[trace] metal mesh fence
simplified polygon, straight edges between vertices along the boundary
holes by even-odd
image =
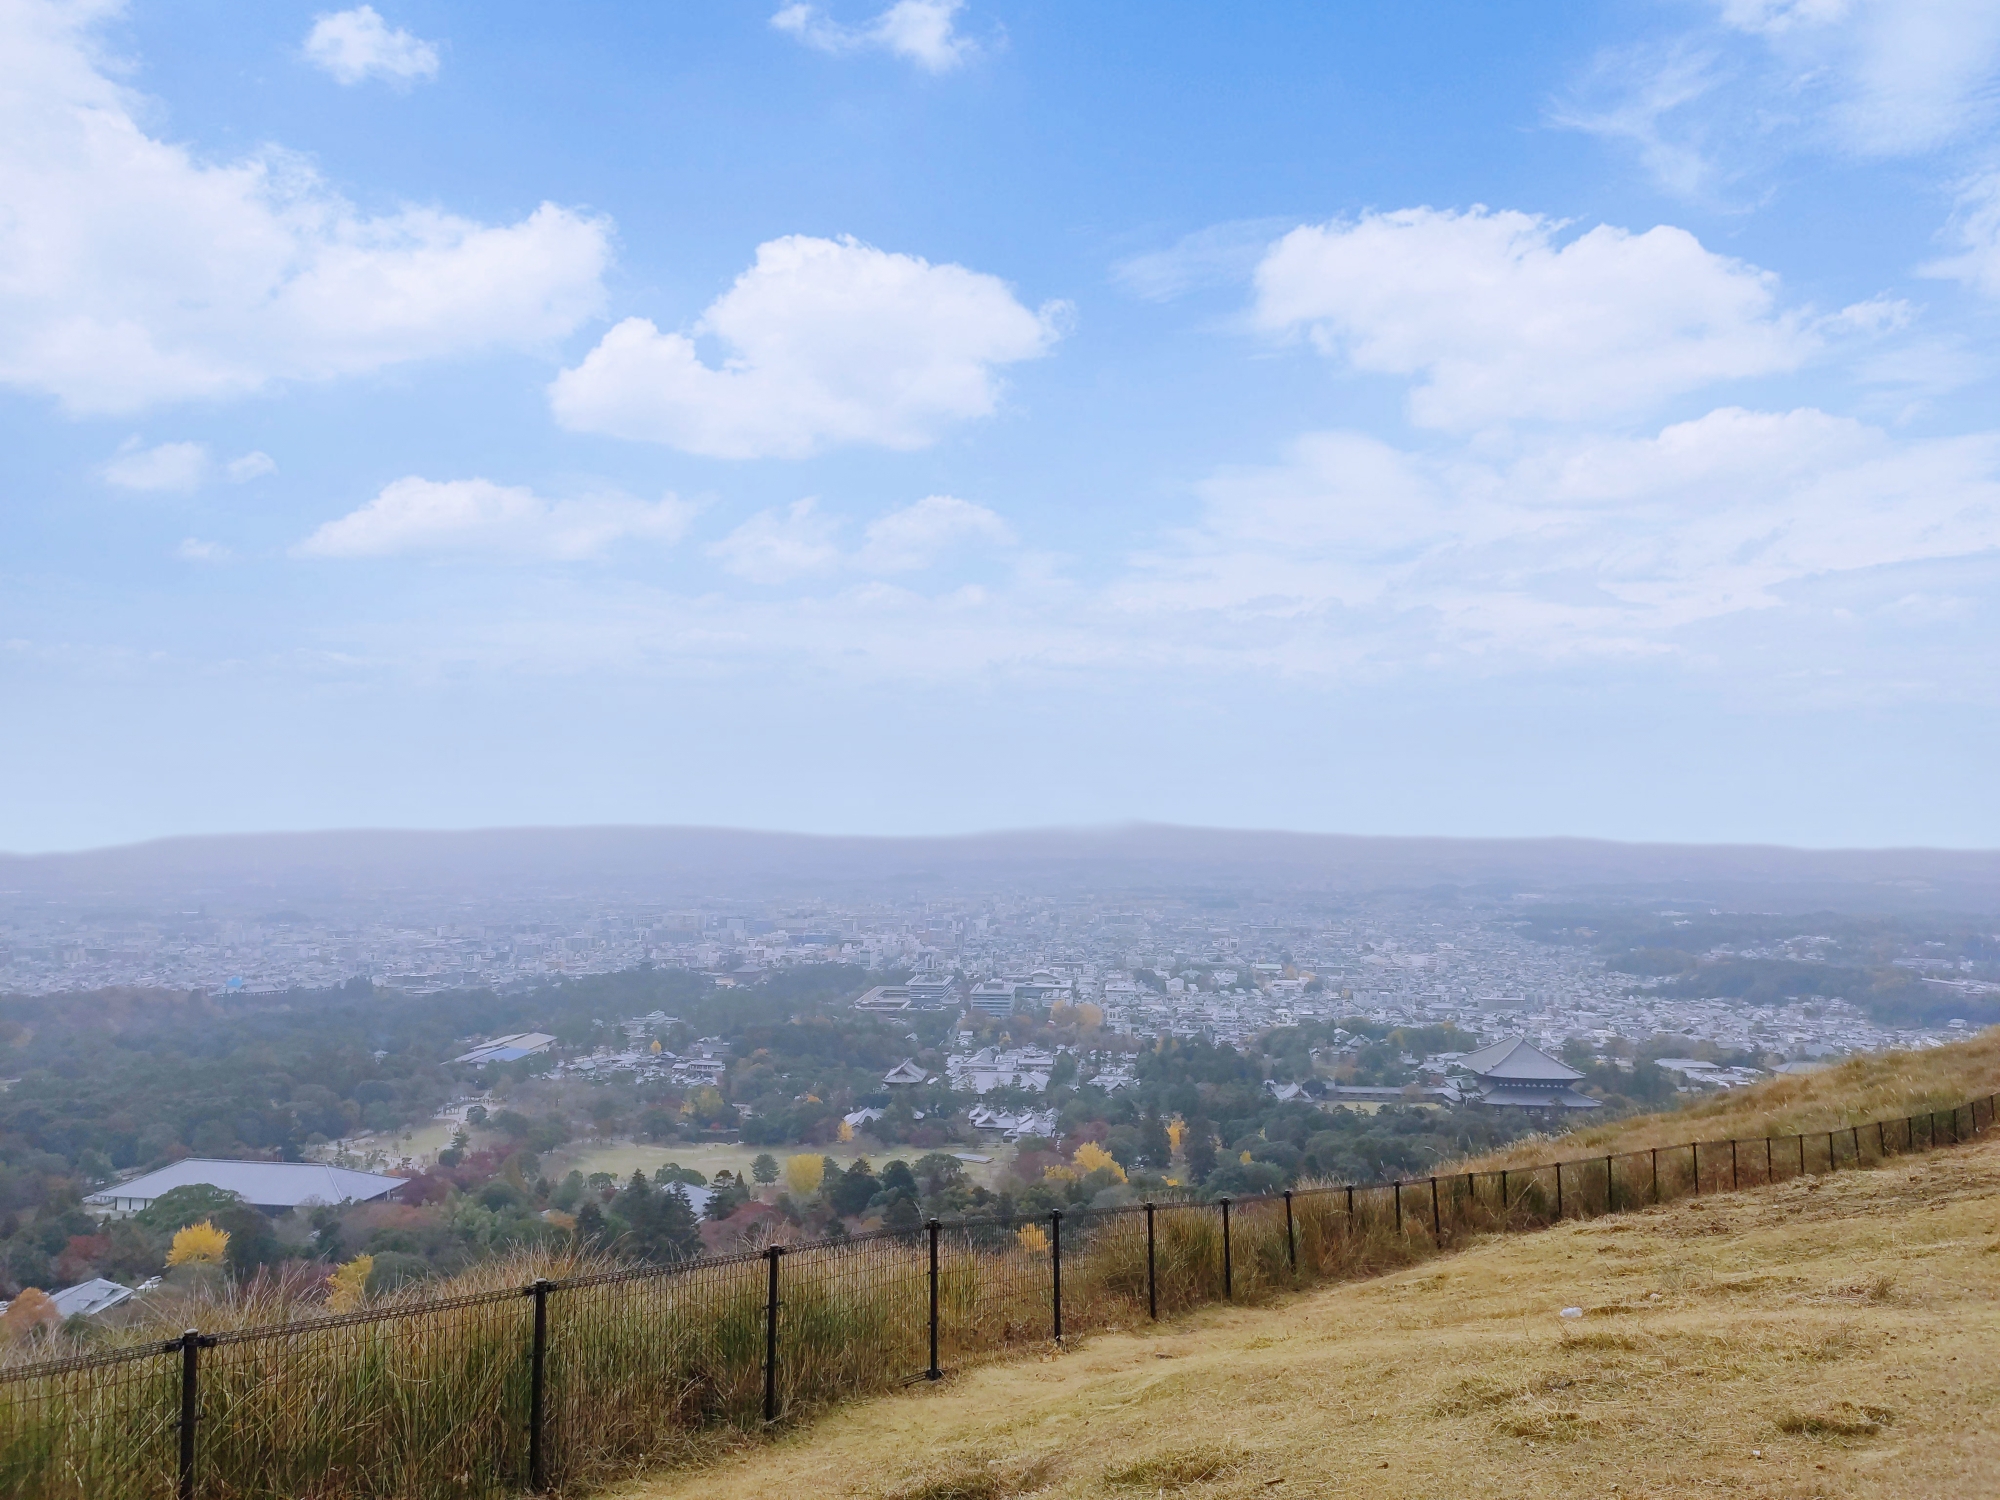
[[[1951,1109],[1804,1135],[1696,1142],[1537,1165],[1382,1183],[1311,1187],[1242,1200],[1177,1201],[1031,1217],[981,1217],[667,1265],[621,1269],[514,1288],[0,1367],[0,1494],[31,1500],[268,1500],[350,1496],[451,1500],[546,1488],[583,1489],[690,1451],[704,1427],[753,1425],[1057,1339],[1135,1325],[1217,1301],[1255,1302],[1288,1288],[1386,1270],[1478,1237],[1642,1208],[1686,1196],[1763,1187],[1959,1143],[1993,1127],[1995,1098]]]

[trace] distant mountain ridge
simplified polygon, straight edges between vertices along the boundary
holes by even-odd
[[[0,857],[0,893],[64,901],[177,900],[374,900],[420,890],[430,898],[487,899],[569,895],[669,901],[697,897],[770,897],[866,889],[906,895],[925,888],[942,893],[1253,894],[1266,897],[1448,888],[1569,898],[1611,896],[1866,909],[2000,910],[2000,852],[1920,849],[1810,850],[1772,846],[1633,844],[1575,838],[1483,839],[1344,835],[1137,825],[923,837],[828,836],[715,828],[622,826],[465,830],[362,830],[179,837],[95,851]]]

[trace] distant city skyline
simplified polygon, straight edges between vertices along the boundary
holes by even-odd
[[[895,835],[1152,821],[1234,828],[1848,846],[2000,847],[1990,745],[2000,741],[2000,171],[2000,9],[1956,0],[1695,0],[1679,5],[1177,6],[966,0],[567,9],[444,0],[220,9],[24,0],[0,15],[0,175],[12,211],[0,230],[0,786],[0,852],[63,851],[208,831],[652,823]]]

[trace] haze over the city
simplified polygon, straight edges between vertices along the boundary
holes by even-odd
[[[2000,842],[1991,768],[2000,450],[1992,344],[2000,289],[2000,11],[1955,0],[1201,7],[946,0],[673,7],[407,3],[203,7],[24,0],[1,11],[0,442],[1,850],[75,850],[171,835],[307,829],[643,824],[906,835],[1143,822],[1381,834],[1980,848]]]

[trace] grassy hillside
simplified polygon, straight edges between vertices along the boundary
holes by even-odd
[[[2000,1476],[2000,1384],[1990,1354],[2000,1333],[2000,1138],[1971,1147],[1482,1244],[1456,1256],[1254,1310],[1208,1309],[1154,1331],[1104,1335],[1071,1352],[976,1370],[938,1387],[851,1405],[769,1446],[747,1445],[721,1463],[623,1487],[620,1500],[724,1500],[796,1493],[867,1500],[997,1500],[1008,1495],[1101,1496],[1630,1496],[1913,1497],[1977,1493]],[[1765,1110],[1842,1108],[1823,1074]],[[1864,1066],[1868,1090],[1895,1088],[1895,1064],[1879,1080]]]
[[[1746,1139],[1827,1131],[1876,1120],[1946,1109],[2000,1089],[2000,1026],[1965,1041],[1930,1050],[1859,1057],[1814,1074],[1780,1077],[1750,1088],[1723,1092],[1674,1110],[1587,1125],[1559,1137],[1529,1136],[1499,1151],[1457,1165],[1457,1170],[1515,1167],[1535,1162],[1640,1150],[1700,1140]]]

